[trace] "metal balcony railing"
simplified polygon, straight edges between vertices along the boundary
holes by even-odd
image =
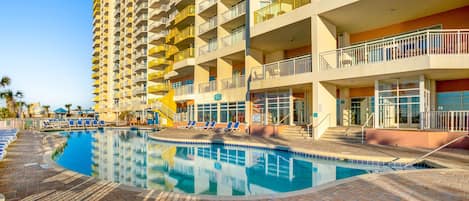
[[[305,5],[311,3],[311,0],[279,0],[276,2],[268,5],[255,11],[254,14],[254,22],[255,24],[266,21],[275,17],[286,13]]]
[[[215,4],[216,4],[217,0],[203,0],[200,4],[199,2],[198,9],[198,13],[200,13],[204,11],[208,8]]]
[[[469,132],[469,111],[431,111],[427,112],[421,112],[421,129],[425,129],[438,130],[453,132]]]
[[[233,76],[232,78],[228,78],[220,80],[221,89],[231,89],[245,87],[245,76],[243,75],[241,76]]]
[[[206,22],[205,22],[200,25],[199,26],[199,35],[209,31],[217,27],[217,16],[215,16],[211,18]]]
[[[330,51],[320,53],[319,58],[319,70],[324,71],[330,69],[334,69],[347,68],[359,65],[379,63],[424,55],[444,55],[469,54],[469,30],[465,29],[457,30],[443,30],[429,30],[417,32],[363,43]]]
[[[213,80],[205,83],[200,83],[199,86],[199,93],[205,93],[210,92],[217,91],[217,80]]]
[[[245,14],[246,12],[246,2],[244,1],[239,3],[238,4],[231,8],[227,11],[222,14],[222,23],[225,23],[233,19]]]
[[[215,39],[215,42],[210,43],[202,46],[199,48],[199,55],[204,55],[206,54],[214,51],[217,50],[218,45]]]
[[[243,28],[243,31],[236,32],[222,38],[221,41],[222,46],[225,47],[232,46],[232,45],[245,40],[245,31]]]
[[[194,90],[193,84],[186,84],[188,85],[184,85],[174,88],[175,95],[178,96],[189,95],[193,94],[193,88]]]
[[[290,76],[305,73],[312,72],[311,55],[306,55],[304,56],[298,57],[279,61],[263,65],[263,66],[252,69],[251,74],[253,81],[260,80],[272,79],[286,76]]]

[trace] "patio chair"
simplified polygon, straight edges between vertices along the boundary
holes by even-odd
[[[99,124],[97,120],[96,119],[94,120],[93,121],[92,123],[93,127],[98,127]]]
[[[75,127],[76,125],[74,120],[69,120],[68,123],[69,127]]]
[[[232,128],[233,124],[234,123],[230,121],[229,123],[228,121],[227,127],[223,130],[226,132],[230,131]]]
[[[194,127],[196,125],[196,121],[190,121],[188,125],[185,127],[189,129]]]
[[[83,122],[80,118],[78,121],[77,119],[77,127],[83,127]]]
[[[102,127],[106,126],[105,125],[105,124],[104,120],[100,120],[99,122],[99,126]]]
[[[238,122],[235,122],[235,123],[230,131],[232,132],[237,131],[239,130],[240,122],[236,121]]]
[[[91,127],[91,121],[87,119],[85,121],[85,127]]]
[[[209,127],[203,128],[209,130],[210,129],[214,129],[216,124],[216,121],[213,121],[211,122],[210,123],[208,126]]]

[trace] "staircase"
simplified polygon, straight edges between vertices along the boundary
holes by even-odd
[[[326,131],[320,138],[320,140],[327,141],[339,142],[354,143],[361,143],[362,141],[362,134],[361,127],[331,127],[326,130]]]
[[[165,96],[152,103],[151,104],[151,105],[154,110],[154,111],[158,113],[160,118],[160,125],[163,126],[168,127],[172,127],[173,125],[174,120],[176,112],[176,104],[173,99],[174,95],[174,91],[170,90]],[[161,125],[161,119],[166,119],[166,125]]]
[[[279,132],[280,137],[284,137],[294,139],[305,139],[309,137],[311,133],[311,130],[309,134],[308,133],[307,128],[303,126],[290,126],[283,128],[280,133]]]

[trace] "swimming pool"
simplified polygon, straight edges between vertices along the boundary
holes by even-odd
[[[106,180],[147,189],[205,195],[243,196],[256,195],[269,195],[305,189],[337,180],[374,172],[382,172],[395,170],[397,168],[376,164],[358,164],[320,158],[285,151],[216,144],[189,144],[160,142],[150,139],[145,131],[134,131],[119,129],[106,129],[95,131],[82,131],[60,132],[68,138],[65,148],[52,157],[57,163],[65,168],[87,175]]]

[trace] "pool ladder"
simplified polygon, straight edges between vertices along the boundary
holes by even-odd
[[[417,163],[418,163],[427,157],[448,146],[462,139],[468,137],[469,139],[469,133],[458,137],[447,143],[435,149],[420,157],[408,163],[403,168],[411,166]]]

